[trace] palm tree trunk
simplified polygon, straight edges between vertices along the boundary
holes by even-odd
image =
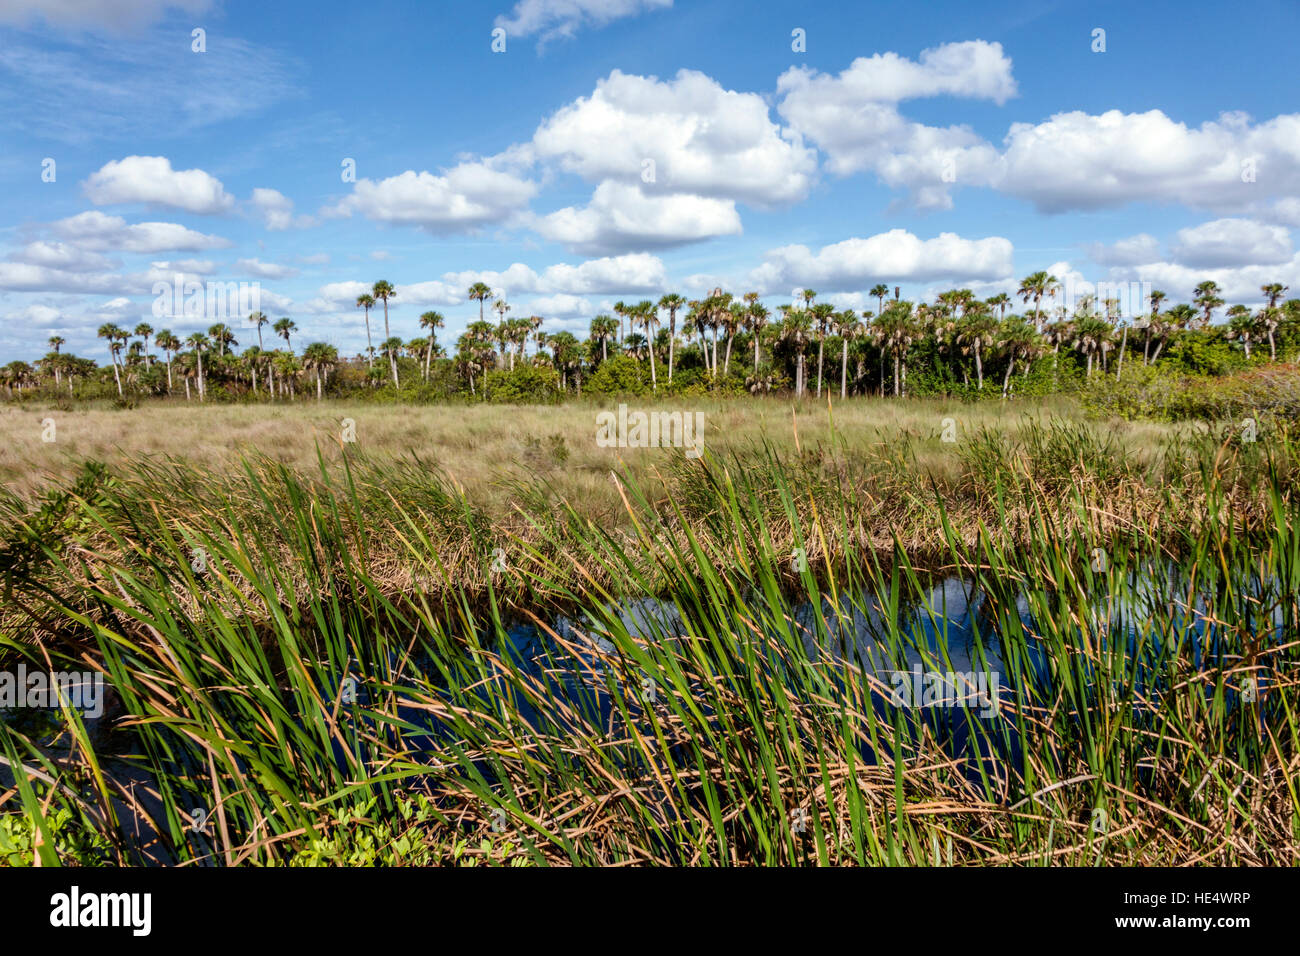
[[[847,355],[848,341],[845,337],[842,341],[841,380],[841,399],[845,400],[847,392]]]
[[[734,338],[734,334],[729,334],[727,341],[727,346],[724,361],[724,369],[723,371],[724,377],[728,374],[730,357],[732,350],[732,346]]]
[[[1270,362],[1276,362],[1275,340],[1273,332],[1270,328],[1268,332],[1268,337],[1270,348]]]
[[[981,351],[978,345],[973,349],[975,357],[977,374],[977,389],[982,392],[983,381],[982,376],[982,364]]]
[[[896,353],[894,356],[894,397],[900,397],[900,379],[899,375],[900,361],[899,355]]]
[[[1008,367],[1004,376],[1004,380],[1002,392],[1002,397],[1004,401],[1008,398],[1009,384],[1014,364],[1014,356],[1008,364]]]
[[[669,385],[672,384],[674,369],[675,347],[675,317],[671,317],[670,322],[669,357],[668,380]]]
[[[823,382],[824,354],[824,339],[819,338],[818,363],[818,379],[817,398],[820,398]]]
[[[115,357],[113,361],[113,366],[115,377],[116,386],[119,393],[119,398],[123,398],[123,391],[118,367]]]
[[[650,325],[647,321],[645,328],[647,341],[650,344],[648,349],[649,353],[652,375],[652,390],[657,392],[657,379],[655,361],[655,354],[654,344],[651,335],[651,330]]]
[[[756,329],[754,333],[754,374],[757,375],[759,367],[759,341],[758,330]]]

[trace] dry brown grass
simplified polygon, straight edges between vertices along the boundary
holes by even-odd
[[[62,412],[49,406],[0,405],[0,483],[24,499],[75,472],[85,458],[101,459],[114,469],[144,456],[179,458],[222,471],[250,452],[260,452],[305,473],[317,473],[317,446],[331,462],[339,461],[341,422],[348,418],[356,423],[356,450],[373,457],[418,455],[422,462],[440,468],[462,485],[476,504],[492,509],[510,505],[505,479],[544,477],[567,499],[587,505],[596,513],[618,510],[618,496],[608,477],[610,470],[627,468],[635,475],[662,464],[670,454],[662,449],[608,449],[595,444],[595,415],[618,405],[614,401],[554,406],[385,406],[338,402],[304,402],[294,405],[201,405],[160,402],[131,410],[95,409]],[[842,404],[747,398],[670,404],[631,400],[631,409],[704,412],[706,447],[715,452],[745,451],[765,441],[784,451],[817,449],[830,443],[832,420],[839,448],[853,458],[910,459],[919,470],[950,478],[957,466],[956,446],[939,441],[944,418],[953,418],[960,438],[986,426],[1016,438],[1029,421],[1053,418],[1080,423],[1084,415],[1070,399],[965,405],[951,401],[852,399]],[[1173,433],[1174,426],[1116,420],[1091,423],[1097,433],[1114,435],[1139,457],[1151,454]],[[42,441],[44,420],[54,420],[56,442]]]

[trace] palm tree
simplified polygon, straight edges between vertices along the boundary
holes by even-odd
[[[1191,305],[1179,304],[1165,313],[1165,320],[1162,327],[1162,335],[1152,356],[1151,364],[1155,364],[1163,347],[1169,340],[1172,334],[1186,330],[1189,326],[1197,320],[1198,312]]]
[[[807,310],[785,307],[781,331],[781,338],[792,345],[796,354],[796,397],[801,397],[804,390],[804,353],[811,336],[812,319]]]
[[[884,315],[884,299],[889,293],[889,287],[883,283],[878,283],[869,290],[869,295],[877,298],[878,304],[877,315]]]
[[[853,309],[846,309],[835,318],[836,329],[842,340],[841,373],[841,400],[847,399],[847,371],[848,349],[850,340],[856,337],[862,328],[857,316]]]
[[[1208,280],[1198,284],[1194,291],[1194,302],[1197,308],[1203,311],[1203,315],[1200,327],[1205,328],[1210,325],[1213,310],[1224,304],[1224,300],[1219,297],[1220,287],[1213,281]]]
[[[493,296],[493,292],[491,288],[484,283],[480,281],[470,286],[467,292],[467,297],[471,300],[477,300],[480,305],[480,321],[484,321],[484,315],[483,310],[485,301]]]
[[[1060,285],[1058,279],[1044,271],[1038,271],[1023,279],[1017,293],[1026,304],[1031,298],[1034,303],[1034,322],[1036,331],[1041,332],[1041,301],[1044,296],[1054,297]]]
[[[384,304],[385,339],[391,338],[388,315],[388,303],[390,299],[396,296],[396,289],[387,280],[381,280],[374,283],[371,294],[376,301],[382,300]]]
[[[432,354],[436,344],[436,330],[444,327],[445,323],[444,317],[438,311],[427,311],[420,316],[420,327],[429,329],[429,333],[424,365],[424,380],[427,381],[429,376],[429,367]]]
[[[1042,352],[1041,337],[1030,324],[1019,318],[1015,318],[1003,323],[999,345],[1008,362],[1002,389],[1002,397],[1005,401],[1009,396],[1010,379],[1017,359],[1025,361],[1025,374],[1028,375],[1029,363]]]
[[[393,382],[395,390],[400,387],[396,359],[398,354],[404,347],[402,340],[398,337],[394,336],[387,339],[380,346],[382,352],[388,355]]]
[[[262,311],[255,311],[249,315],[247,320],[250,324],[254,324],[256,328],[258,336],[258,345],[259,349],[265,348],[262,337],[262,327],[269,323],[269,319]]]
[[[1081,315],[1075,320],[1074,343],[1087,358],[1087,379],[1091,377],[1094,356],[1103,351],[1103,344],[1108,342],[1111,331],[1110,325],[1095,314],[1086,313]]]
[[[293,334],[298,331],[298,327],[288,315],[281,319],[277,319],[275,324],[270,326],[278,336],[285,340],[285,347],[290,351],[294,351],[294,346],[290,345],[289,338]]]
[[[107,323],[100,326],[96,336],[105,339],[108,343],[117,389],[119,393],[119,398],[123,398],[123,392],[118,362],[118,357],[121,347],[118,341],[123,332],[118,326],[112,323]]]
[[[1226,335],[1227,339],[1242,341],[1246,358],[1249,362],[1251,344],[1257,333],[1259,327],[1256,318],[1248,307],[1237,303],[1227,310],[1228,323],[1229,327]]]
[[[561,391],[567,391],[568,378],[569,372],[580,372],[582,352],[578,340],[571,332],[561,331],[551,336],[550,341],[554,366],[561,376]],[[580,391],[580,378],[578,387]]]
[[[998,329],[998,321],[989,313],[980,308],[973,308],[963,316],[957,326],[957,340],[967,347],[974,356],[977,375],[977,390],[982,392],[983,385],[982,352],[993,343]]]
[[[1163,328],[1162,321],[1159,317],[1161,304],[1167,298],[1167,294],[1161,290],[1153,290],[1149,296],[1151,306],[1149,319],[1147,325],[1144,346],[1144,365],[1149,364],[1148,355],[1148,348],[1153,335],[1163,336]]]
[[[182,344],[169,329],[163,329],[158,331],[155,337],[155,344],[165,352],[168,380],[168,393],[173,389],[172,365],[174,354],[181,349]]]
[[[902,301],[894,301],[877,320],[882,349],[893,357],[894,377],[894,396],[900,398],[904,393],[906,356],[914,337],[911,315],[912,307],[910,302]],[[900,369],[903,375],[900,380]]]
[[[187,338],[186,343],[190,345],[194,353],[197,370],[197,378],[200,401],[205,401],[206,389],[202,358],[204,352],[210,344],[208,338],[200,332],[194,332]]]
[[[208,335],[217,346],[219,356],[224,357],[227,351],[238,345],[238,341],[228,326],[223,323],[218,323],[211,326],[208,330]]]
[[[1268,307],[1271,309],[1277,307],[1277,303],[1288,290],[1288,286],[1275,282],[1260,287],[1267,300]]]
[[[1006,311],[1011,301],[1009,296],[1005,293],[999,293],[986,300],[985,304],[991,308],[997,308],[999,320],[1004,319]]]
[[[812,312],[818,344],[818,383],[816,397],[820,398],[823,381],[824,346],[825,336],[832,322],[835,311],[833,306],[828,303],[822,303],[812,308]],[[811,302],[811,297],[816,295],[812,290],[805,290],[806,301]]]
[[[143,342],[143,347],[146,363],[152,365],[152,357],[149,353],[149,340],[154,331],[151,325],[142,321],[134,327],[133,334],[140,337]]]
[[[672,383],[674,371],[674,356],[677,325],[677,311],[686,305],[686,300],[680,295],[674,293],[662,295],[657,305],[657,309],[666,309],[669,314],[669,335],[668,384]]]
[[[303,366],[305,370],[313,372],[315,376],[318,403],[323,397],[323,376],[327,377],[330,370],[337,364],[338,358],[337,349],[333,346],[325,343],[318,342],[307,345],[303,353]]]
[[[620,346],[620,351],[624,338],[624,321],[627,316],[628,308],[624,302],[620,300],[612,306],[612,311],[618,316],[619,322],[619,337],[618,342]]]
[[[608,361],[608,343],[615,335],[617,331],[617,322],[612,316],[602,314],[595,317],[591,320],[589,334],[591,340],[599,342],[601,346],[602,362]]]
[[[1261,291],[1267,299],[1267,307],[1260,313],[1261,322],[1266,332],[1270,347],[1270,361],[1276,361],[1276,352],[1274,335],[1280,319],[1277,303],[1288,290],[1288,286],[1276,282],[1261,286]]]
[[[719,312],[719,322],[727,337],[727,342],[724,360],[723,375],[727,375],[729,371],[729,363],[735,335],[746,326],[748,307],[739,302],[732,302],[727,309]]]
[[[368,294],[362,294],[356,298],[356,306],[364,310],[367,339],[368,346],[367,351],[369,363],[369,367],[373,368],[373,363],[374,351],[368,317],[369,310],[375,305],[375,298]]]
[[[654,331],[659,322],[657,307],[653,301],[645,300],[635,305],[631,311],[633,318],[639,321],[645,331],[645,336],[647,340],[652,376],[652,390],[657,392],[657,378],[653,343],[654,339]]]
[[[712,333],[712,351],[711,364],[713,377],[717,376],[718,340],[719,331],[725,323],[724,315],[729,315],[732,295],[719,288],[715,288],[705,304],[708,311],[708,326]]]
[[[756,295],[754,301],[751,301],[747,313],[747,328],[753,336],[754,354],[754,372],[757,376],[759,365],[759,351],[761,334],[769,319],[769,311],[757,301]]]

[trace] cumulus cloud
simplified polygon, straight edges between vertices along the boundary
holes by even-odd
[[[1220,286],[1222,298],[1230,304],[1239,303],[1255,306],[1263,304],[1260,286],[1278,281],[1294,289],[1300,288],[1300,254],[1285,262],[1268,265],[1251,265],[1215,268],[1193,267],[1181,263],[1163,262],[1139,266],[1134,270],[1137,280],[1150,282],[1153,288],[1164,290],[1175,300],[1191,301],[1196,284],[1210,279]]]
[[[56,236],[83,249],[100,251],[109,250],[122,252],[151,253],[166,251],[195,251],[229,247],[233,243],[221,237],[200,233],[175,223],[159,222],[146,222],[128,225],[122,217],[108,215],[98,211],[89,211],[52,223],[50,229]]]
[[[702,73],[683,69],[670,81],[615,72],[599,82],[594,92],[559,110],[538,128],[531,143],[534,154],[590,181],[614,180],[639,186],[650,176],[658,189],[767,206],[795,202],[807,196],[816,171],[816,153],[770,120],[768,105],[759,94],[730,91]]]
[[[1179,230],[1171,249],[1174,261],[1189,267],[1206,268],[1277,264],[1289,261],[1294,253],[1288,230],[1281,226],[1269,225],[1246,219],[1226,218],[1204,223],[1198,226]]]
[[[1156,238],[1148,234],[1143,233],[1119,240],[1111,244],[1099,243],[1091,243],[1088,247],[1088,253],[1093,262],[1103,266],[1131,266],[1159,261],[1162,256],[1160,243]]]
[[[765,262],[751,273],[750,282],[764,293],[784,292],[795,287],[812,286],[829,292],[858,290],[863,285],[887,278],[891,281],[923,281],[939,279],[958,281],[977,279],[990,280],[1010,276],[1013,272],[1013,248],[1008,238],[992,237],[976,240],[966,239],[952,233],[942,233],[936,238],[923,240],[903,229],[895,229],[866,239],[853,238],[825,246],[816,253],[802,245],[792,245],[772,250],[765,255]]]
[[[1136,201],[1166,201],[1213,209],[1243,207],[1265,194],[1300,193],[1300,114],[1284,115],[1256,125],[1244,113],[1226,113],[1193,129],[1157,110],[1134,114],[1111,110],[1096,116],[1080,111],[1058,114],[1041,124],[1014,123],[1007,135],[1000,189],[1030,201],[1043,212],[1104,208]]]
[[[538,219],[534,227],[544,237],[564,244],[574,251],[590,255],[641,248],[666,247],[719,236],[741,234],[742,226],[734,202],[685,194],[648,195],[636,186],[610,180],[600,184],[586,208],[567,207]]]
[[[108,163],[89,177],[82,185],[87,197],[97,205],[132,203],[137,202],[176,208],[193,213],[206,214],[225,212],[234,205],[234,198],[226,193],[221,182],[202,169],[174,170],[169,159],[161,156],[133,156]]]
[[[258,187],[253,189],[249,204],[254,213],[260,217],[268,230],[279,231],[294,228],[307,228],[317,224],[315,217],[305,215],[293,216],[294,202],[276,189]]]
[[[502,14],[495,17],[494,26],[507,30],[507,36],[525,37],[539,34],[539,46],[555,38],[572,37],[581,26],[601,27],[614,20],[634,16],[647,11],[672,7],[672,0],[519,0],[509,15]]]
[[[410,170],[377,182],[367,179],[358,180],[352,193],[326,212],[331,215],[349,216],[355,211],[374,221],[422,226],[432,232],[465,231],[503,221],[524,207],[536,192],[536,184],[485,162],[464,162],[440,175]]]
[[[509,294],[526,294],[551,295],[559,294],[584,295],[621,293],[648,293],[668,289],[668,278],[664,265],[660,259],[648,253],[635,253],[587,260],[576,265],[558,264],[546,268],[540,273],[521,263],[516,263],[503,271],[465,271],[445,274],[444,279],[457,289],[466,288],[481,280],[495,290],[505,289]]]
[[[966,126],[934,127],[910,121],[900,114],[896,104],[907,99],[945,95],[989,100],[1001,104],[1017,93],[1011,63],[999,44],[978,40],[948,44],[925,50],[915,62],[891,53],[859,58],[838,75],[823,74],[806,67],[791,68],[778,78],[779,112],[794,132],[810,139],[826,152],[830,171],[840,175],[873,170],[886,184],[911,189],[914,203],[923,208],[950,208],[950,184],[989,185],[998,177],[999,151]]]
[[[245,258],[236,261],[235,268],[240,271],[260,278],[277,279],[275,280],[291,277],[297,274],[297,270],[291,267],[276,263],[263,262],[255,258]]]
[[[563,320],[568,319],[578,319],[592,316],[594,312],[588,298],[567,294],[557,294],[549,296],[543,296],[532,299],[525,308],[528,313],[542,315],[549,319]]]
[[[85,272],[108,271],[113,265],[107,257],[69,243],[57,241],[38,240],[28,243],[15,253],[10,254],[8,258],[12,261],[74,272]]]

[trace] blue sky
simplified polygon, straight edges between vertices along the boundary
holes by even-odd
[[[717,284],[779,304],[804,285],[841,306],[873,308],[864,291],[881,281],[918,300],[953,285],[1010,293],[1026,273],[1047,268],[1067,283],[1148,282],[1180,299],[1203,277],[1218,280],[1229,302],[1258,303],[1260,283],[1279,280],[1300,292],[1300,260],[1292,244],[1300,221],[1300,124],[1290,40],[1300,28],[1300,6],[1279,0],[1225,6],[1186,2],[798,3],[715,0],[498,0],[351,3],[217,0],[0,0],[0,189],[0,360],[38,358],[56,333],[77,353],[98,355],[100,323],[168,325],[180,335],[226,319],[246,346],[257,336],[233,317],[153,317],[156,282],[259,282],[263,312],[295,318],[301,343],[324,339],[350,355],[365,343],[355,295],[381,277],[395,284],[394,333],[415,338],[421,311],[442,311],[447,345],[478,312],[463,292],[477,278],[505,291],[514,315],[542,314],[547,328],[581,330],[616,300],[701,293]],[[355,161],[355,181],[344,181],[344,160]]]

